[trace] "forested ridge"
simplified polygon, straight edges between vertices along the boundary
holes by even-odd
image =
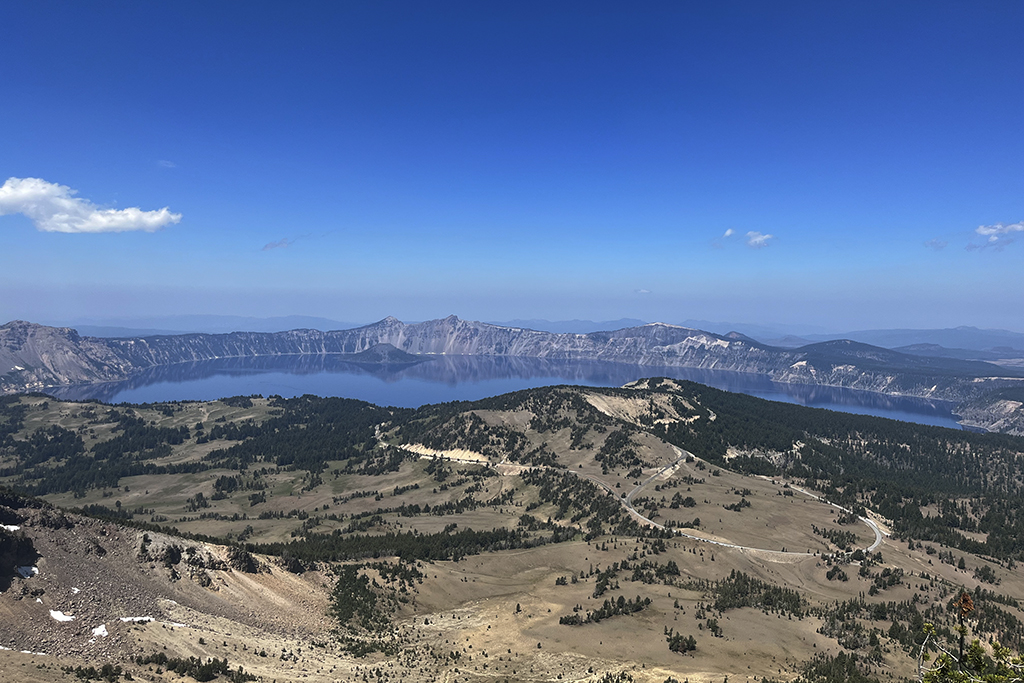
[[[484,424],[472,411],[522,411],[532,414],[530,428],[539,434],[571,429],[570,449],[596,440],[603,445],[594,457],[606,466],[630,469],[651,465],[637,457],[628,436],[632,428],[595,409],[581,394],[585,392],[651,401],[649,412],[638,419],[638,426],[718,466],[743,472],[790,477],[826,494],[830,500],[858,511],[868,507],[892,520],[900,536],[943,543],[963,550],[1007,560],[1024,560],[1024,437],[978,433],[793,405],[719,390],[691,382],[652,379],[635,388],[583,389],[557,386],[515,392],[474,402],[421,407],[399,431],[405,439],[478,451],[508,453],[513,461],[542,464],[546,461],[526,452],[515,432]],[[966,534],[986,534],[984,541]],[[687,419],[669,419],[672,412]]]
[[[405,455],[379,447],[380,429],[397,443],[421,443],[434,449],[461,448],[523,464],[562,467],[547,442],[530,442],[520,430],[485,423],[477,411],[517,411],[530,414],[529,431],[540,436],[568,433],[571,449],[593,447],[603,468],[639,469],[652,464],[641,459],[629,434],[646,430],[717,465],[746,472],[793,477],[824,493],[834,502],[857,509],[868,507],[892,520],[899,535],[1005,559],[1024,560],[1024,438],[946,429],[768,401],[678,380],[648,380],[641,388],[587,389],[559,386],[525,390],[477,401],[425,406],[416,410],[379,407],[357,400],[304,396],[291,399],[270,398],[271,413],[261,421],[246,420],[207,425],[168,427],[141,419],[130,406],[107,407],[94,403],[81,404],[83,414],[109,429],[112,437],[86,447],[81,434],[53,424],[21,434],[27,408],[16,396],[0,398],[0,449],[7,454],[0,476],[22,491],[35,495],[117,486],[121,478],[146,474],[196,473],[211,469],[244,471],[258,464],[307,471],[310,487],[322,479],[329,461],[343,461],[346,470],[372,474],[395,470]],[[630,426],[596,409],[583,396],[583,391],[617,397],[651,399],[651,411]],[[166,458],[172,447],[189,439],[220,444],[201,460],[170,462]],[[687,419],[668,419],[653,399],[661,396],[676,414],[686,414]],[[227,404],[244,407],[248,398],[238,397]],[[173,415],[173,404],[159,407]],[[983,541],[964,534],[986,534]],[[616,524],[605,513],[601,522]]]
[[[978,433],[805,407],[720,391],[703,385],[672,380],[663,384],[652,382],[652,391],[682,392],[696,400],[699,417],[693,421],[652,425],[652,430],[662,438],[715,464],[740,471],[797,478],[839,504],[856,509],[868,507],[892,520],[900,536],[943,543],[971,552],[1019,561],[1024,558],[1024,437]],[[959,532],[979,532],[987,535],[986,541],[978,541]],[[730,449],[736,449],[743,455],[727,459]]]

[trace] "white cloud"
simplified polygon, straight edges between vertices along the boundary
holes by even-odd
[[[641,288],[636,290],[635,289],[635,293],[643,295],[650,294],[651,292],[650,290]]]
[[[948,242],[937,238],[924,242],[924,246],[935,251],[939,251],[945,248],[948,244]]]
[[[768,246],[768,241],[774,238],[774,236],[770,234],[765,234],[755,231],[750,231],[745,234],[747,238],[746,242],[749,247],[759,249]]]
[[[984,239],[980,241],[974,241],[966,245],[967,251],[989,250],[1000,251],[1014,243],[1019,233],[1024,233],[1024,221],[1011,224],[1005,224],[999,223],[976,228],[975,234]]]
[[[748,247],[756,249],[760,249],[769,246],[769,241],[775,238],[770,234],[766,234],[756,231],[747,231],[745,241]],[[732,228],[728,228],[722,235],[711,242],[712,248],[721,249],[725,246],[725,241],[737,235],[736,230]]]
[[[1024,221],[1011,224],[1005,224],[999,223],[988,226],[980,226],[974,231],[981,236],[988,237],[988,243],[994,243],[1012,233],[1020,232],[1024,232]]]
[[[77,192],[69,187],[34,178],[17,178],[11,177],[0,188],[0,216],[21,213],[30,218],[38,230],[46,232],[77,233],[92,233],[138,231],[153,232],[169,224],[177,224],[181,219],[181,214],[172,213],[167,207],[157,210],[145,211],[135,207],[123,209],[103,209],[89,201],[74,196]]]
[[[173,161],[165,160],[160,160],[157,162],[160,167],[167,168],[176,168],[177,166]]]

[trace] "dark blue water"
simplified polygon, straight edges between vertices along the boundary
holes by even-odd
[[[458,400],[474,400],[527,388],[559,384],[598,386],[619,386],[644,377],[663,376],[699,382],[716,388],[781,401],[853,413],[866,414],[931,425],[960,428],[951,412],[953,405],[946,402],[892,397],[870,392],[815,386],[778,384],[763,376],[673,367],[638,366],[612,363],[499,357],[444,356],[409,366],[378,366],[354,364],[340,360],[337,356],[281,356],[257,358],[229,359],[156,367],[124,382],[63,387],[47,390],[57,397],[79,400],[93,398],[112,403],[139,403],[178,400],[211,400],[228,396],[260,394],[290,397],[306,394],[355,398],[378,404],[408,407]]]

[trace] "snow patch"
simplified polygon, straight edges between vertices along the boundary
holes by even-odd
[[[78,594],[80,591],[81,590],[76,587],[72,587],[72,589],[71,589],[73,594]]]
[[[39,574],[38,568],[34,566],[20,566],[17,568],[17,572],[21,577],[26,579]]]
[[[105,637],[109,635],[105,624],[101,624],[99,627],[93,628],[91,632],[95,636],[101,636]]]
[[[17,525],[0,525],[0,526],[8,531],[13,532],[17,531],[21,529],[21,527]]]
[[[54,610],[50,610],[49,613],[51,617],[55,620],[62,622],[69,622],[75,620],[74,616],[64,614],[62,611]]]
[[[24,654],[29,654],[39,656],[46,656],[46,653],[37,652],[33,652],[28,650],[22,650],[21,653]],[[11,648],[0,646],[0,651],[13,651]]]
[[[126,623],[130,622],[132,623],[149,622],[154,621],[154,617],[144,616],[139,617],[123,617],[119,620]]]

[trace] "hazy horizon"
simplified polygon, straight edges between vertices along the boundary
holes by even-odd
[[[606,321],[576,319],[568,320],[524,319],[498,320],[476,320],[453,314],[463,320],[501,326],[520,327],[558,333],[585,333],[614,330],[657,323],[691,328],[719,334],[738,332],[762,342],[783,342],[784,338],[804,339],[809,343],[830,339],[838,339],[850,334],[855,336],[876,333],[923,333],[917,341],[885,344],[872,340],[865,343],[892,347],[915,343],[936,343],[947,348],[960,346],[940,338],[944,332],[1008,333],[1013,336],[1024,336],[1020,329],[961,326],[942,328],[903,328],[829,329],[810,325],[760,324],[741,321],[677,320],[644,320],[629,318]],[[340,321],[318,316],[303,316],[299,315],[262,317],[208,314],[182,315],[32,320],[28,322],[56,327],[76,328],[81,334],[107,337],[194,333],[219,334],[238,331],[253,332],[275,332],[306,328],[324,331],[341,330],[369,326],[384,320]],[[426,318],[400,320],[411,326],[428,320]],[[987,348],[976,341],[970,348]],[[0,321],[0,325],[15,321]]]
[[[181,315],[310,316],[360,323],[391,316],[416,321],[455,315],[469,320],[701,320],[829,331],[974,327],[1024,331],[1024,250],[1022,56],[1016,46],[1024,5],[940,3],[646,4],[639,10],[615,3],[405,4],[184,3],[171,5],[30,3],[7,8],[12,31],[0,47],[5,64],[0,145],[0,322],[125,319]]]

